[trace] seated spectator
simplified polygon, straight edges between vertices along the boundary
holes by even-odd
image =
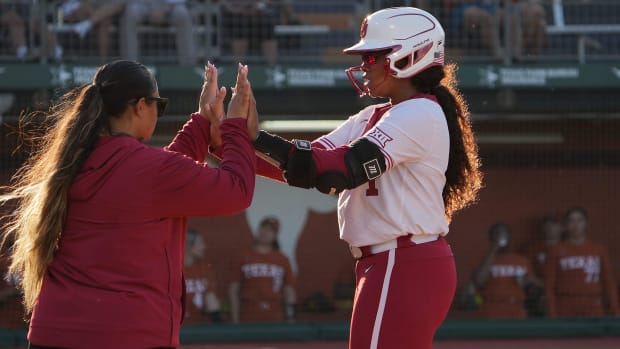
[[[102,60],[106,60],[109,55],[110,45],[110,29],[115,18],[123,12],[126,0],[114,0],[103,3],[103,4],[85,0],[64,0],[59,10],[62,12],[64,22],[73,23],[72,29],[82,40],[92,28],[95,27],[98,52]]]
[[[278,46],[274,30],[275,26],[282,23],[295,22],[292,7],[288,0],[229,0],[222,3],[223,26],[231,45],[231,53],[234,58],[239,61],[245,60],[249,49],[253,47],[259,46],[266,64],[272,65],[276,63],[278,54]]]
[[[294,278],[288,258],[280,252],[277,237],[279,230],[279,221],[274,217],[266,217],[260,222],[254,246],[243,251],[237,256],[233,263],[231,281],[229,290],[232,323],[286,322],[292,322],[295,318],[295,308],[296,296],[294,286]]]
[[[540,0],[513,0],[511,17],[513,37],[512,39],[513,57],[520,59],[528,55],[537,55],[541,54],[545,42],[546,26],[546,14]]]
[[[192,17],[185,0],[130,0],[126,5],[125,12],[121,21],[121,53],[126,59],[137,61],[139,58],[139,51],[140,43],[138,37],[138,28],[141,24],[146,23],[152,25],[161,26],[170,25],[174,27],[176,32],[176,47],[179,64],[186,65],[191,65],[196,63],[194,38]]]
[[[521,319],[527,317],[525,305],[525,287],[531,283],[540,284],[534,275],[530,262],[526,257],[509,251],[511,234],[508,226],[503,223],[495,223],[489,230],[490,249],[475,273],[472,281],[474,286],[481,298],[478,310],[478,316],[485,318],[502,318]]]
[[[458,33],[463,32],[468,40],[468,47],[481,48],[489,52],[489,54],[497,58],[502,57],[502,35],[505,23],[510,23],[511,34],[508,43],[504,42],[504,46],[510,45],[511,56],[520,60],[525,55],[535,55],[541,53],[544,43],[546,26],[545,11],[539,0],[512,0],[506,3],[493,0],[455,0],[452,12],[453,30]],[[472,38],[480,38],[477,46]]]
[[[453,0],[452,17],[452,25],[451,29],[456,33],[462,33],[467,42],[468,48],[480,48],[489,52],[489,54],[496,57],[500,57],[501,53],[500,44],[500,21],[501,13],[496,1],[490,0]]]
[[[28,18],[37,18],[38,14],[35,11],[31,1],[25,0],[0,0],[0,26],[6,27],[9,33],[11,45],[15,51],[16,57],[21,60],[29,58],[32,54],[29,50],[29,46],[27,40],[27,30],[31,29],[35,35],[40,37],[42,31],[45,36],[47,51],[42,53],[56,60],[62,60],[63,50],[58,44],[56,37],[53,32],[45,28],[41,29],[40,21],[36,20],[30,22],[31,26],[28,28]],[[29,43],[33,47],[35,43]]]
[[[205,245],[204,240],[201,234],[195,230],[190,229],[187,233],[186,238],[184,265],[184,276],[186,288],[186,302],[184,323],[222,322],[220,301],[216,294],[216,278],[210,264],[205,258]]]
[[[394,7],[411,6],[419,8],[424,10],[429,11],[431,4],[431,0],[383,0],[379,1],[372,1],[372,10],[374,11],[390,7]]]
[[[565,219],[567,238],[552,248],[548,255],[545,271],[546,299],[547,317],[599,317],[607,315],[620,315],[617,289],[607,249],[604,245],[588,240],[588,216],[586,210],[580,207],[568,209]]]

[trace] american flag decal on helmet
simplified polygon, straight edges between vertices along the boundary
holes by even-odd
[[[434,58],[433,63],[444,64],[444,50],[437,52],[434,53]]]

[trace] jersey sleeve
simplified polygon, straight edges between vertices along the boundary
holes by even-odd
[[[336,170],[347,174],[344,157],[350,143],[360,137],[363,129],[377,108],[385,108],[390,106],[387,103],[382,105],[372,105],[363,109],[358,113],[350,117],[337,128],[328,134],[320,137],[312,141],[313,156],[318,174],[328,171]],[[257,166],[257,174],[272,179],[280,181],[284,181],[283,173],[281,169],[264,160],[259,158]]]
[[[350,138],[356,123],[359,123],[360,114],[365,113],[363,111],[350,117],[334,130],[329,133],[318,138],[312,141],[312,146],[314,149],[329,150],[334,149],[342,145],[348,144],[351,140]],[[278,167],[273,165],[265,160],[259,157],[257,165],[257,174],[264,177],[281,182],[285,181],[282,170]]]
[[[366,119],[370,118],[371,111],[375,108],[372,106],[364,109],[358,113],[349,117],[349,118],[332,131],[326,135],[321,136],[313,141],[313,147],[319,147],[325,149],[333,149],[343,145],[349,144],[352,141],[359,135],[355,135],[354,131],[361,121],[365,124]]]
[[[209,216],[236,213],[246,208],[250,205],[254,191],[256,158],[245,129],[245,119],[227,119],[221,124],[223,143],[223,159],[218,168],[212,168],[202,162],[196,162],[192,158],[169,151],[161,152],[148,168],[155,173],[153,182],[149,191],[151,208],[157,217]]]
[[[419,161],[423,159],[439,145],[438,141],[443,136],[442,129],[448,129],[445,125],[445,119],[436,109],[432,109],[428,104],[417,101],[404,102],[387,111],[377,124],[365,133],[364,137],[379,147],[385,156],[387,169],[391,168],[403,162]]]
[[[283,170],[278,167],[259,157],[258,156],[257,167],[257,175],[268,178],[277,181],[282,182],[286,182],[283,174]],[[311,146],[316,149],[321,149],[322,151],[326,147],[321,143],[314,141]]]
[[[202,162],[205,161],[208,150],[210,139],[210,123],[197,113],[192,114],[190,119],[177,134],[173,140],[165,149],[169,151],[180,153],[189,157],[196,161]]]

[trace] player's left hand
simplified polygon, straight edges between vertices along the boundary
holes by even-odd
[[[249,104],[249,108],[247,122],[248,136],[249,134],[250,141],[254,141],[257,139],[259,132],[259,121],[257,108],[256,101],[252,89],[250,89]]]

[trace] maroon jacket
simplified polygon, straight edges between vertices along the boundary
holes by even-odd
[[[182,319],[182,277],[185,235],[188,216],[226,215],[241,211],[250,205],[254,189],[256,158],[248,138],[244,119],[227,119],[222,124],[223,160],[217,170],[203,163],[208,151],[209,123],[196,114],[191,119],[166,149],[148,147],[132,137],[102,137],[72,184],[67,219],[56,254],[45,276],[42,289],[33,311],[28,338],[32,344],[70,348],[130,348],[175,347],[179,345],[179,331]]]

